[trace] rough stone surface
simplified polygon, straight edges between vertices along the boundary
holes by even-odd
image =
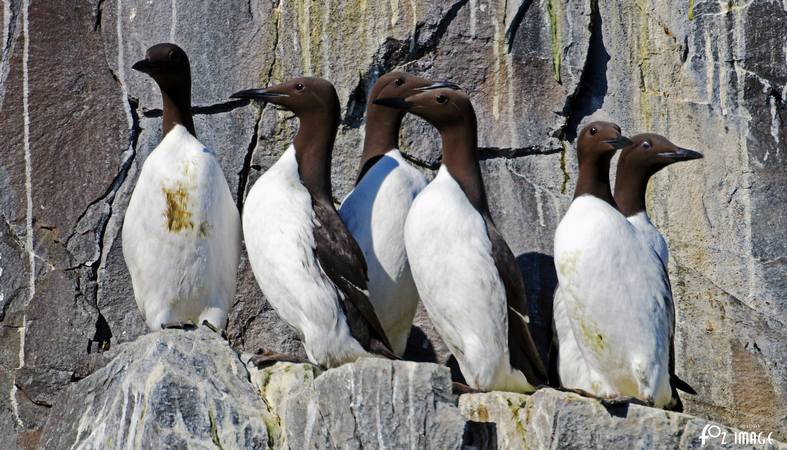
[[[337,202],[351,189],[364,130],[363,114],[367,93],[379,74],[395,67],[464,85],[476,105],[484,175],[494,218],[516,255],[526,279],[535,338],[545,350],[555,277],[551,259],[554,228],[569,204],[577,172],[574,143],[577,127],[591,114],[616,120],[627,134],[652,130],[706,154],[702,161],[673,166],[656,177],[649,192],[652,218],[671,244],[670,270],[677,306],[677,371],[699,391],[699,396],[682,398],[688,412],[732,426],[777,431],[786,439],[787,403],[787,276],[787,226],[781,206],[787,202],[785,151],[787,139],[787,12],[783,1],[583,0],[308,1],[256,0],[207,1],[83,0],[76,1],[3,0],[0,57],[0,419],[0,448],[36,448],[57,394],[107,361],[102,352],[147,332],[134,303],[119,241],[123,214],[142,163],[160,139],[160,100],[153,82],[129,68],[151,44],[172,40],[190,54],[198,138],[215,150],[240,208],[250,185],[288,146],[296,124],[290,114],[228,100],[232,91],[304,74],[323,76],[335,82],[343,108],[332,173]],[[302,352],[295,333],[271,311],[244,262],[227,334],[237,350],[249,352],[262,348],[293,353]],[[437,135],[423,120],[406,118],[401,148],[431,177],[439,160]],[[449,354],[422,313],[407,354],[418,360],[448,361]]]
[[[287,446],[286,435],[283,431],[283,417],[287,400],[292,396],[305,389],[310,389],[320,372],[316,367],[310,364],[278,363],[272,366],[262,369],[257,368],[254,364],[249,364],[250,354],[243,354],[241,358],[249,371],[250,380],[256,391],[274,417],[274,419],[268,422],[268,434],[277,445],[282,448],[295,448]]]
[[[751,443],[741,440],[743,444],[735,442],[735,433],[741,431],[688,415],[635,405],[606,408],[594,400],[550,389],[541,389],[531,396],[519,394],[496,392],[481,394],[467,394],[460,397],[459,408],[469,421],[495,423],[497,449],[610,448],[647,449],[651,448],[696,449],[704,447],[701,438],[704,428],[710,435],[705,442],[706,448],[787,448],[784,444],[773,438],[772,442],[767,442],[768,432],[760,437],[765,444]],[[488,448],[494,448],[494,442],[487,442]]]
[[[340,448],[399,448],[460,449],[466,422],[456,408],[448,369],[435,364],[393,361],[368,358],[331,370],[316,378],[312,386],[307,385],[301,390],[287,399],[281,416],[286,435],[286,441],[290,448],[309,449]]]
[[[279,363],[261,370],[249,363],[250,354],[238,355],[225,340],[205,328],[191,331],[167,330],[146,335],[102,353],[106,360],[90,375],[65,389],[56,400],[37,446],[46,449],[179,448],[296,449],[367,448],[484,449],[557,448],[701,448],[702,430],[713,426],[709,448],[724,447],[719,439],[724,432],[729,443],[733,442],[735,430],[701,418],[633,405],[608,409],[591,399],[544,388],[531,396],[499,392],[453,396],[449,370],[437,364],[365,359],[323,372],[310,364]],[[771,446],[735,446],[735,448],[787,448],[776,440]]]
[[[216,334],[206,329],[193,331],[168,330],[147,335],[119,348],[113,360],[87,378],[69,387],[54,408],[42,433],[40,447],[49,449],[72,448],[100,449],[141,448],[225,448],[264,449],[273,445],[275,436],[268,436],[268,423],[275,424],[275,419],[249,382],[248,373],[235,352]]]

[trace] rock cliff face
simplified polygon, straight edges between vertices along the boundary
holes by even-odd
[[[435,364],[365,359],[320,374],[312,365],[283,363],[260,370],[244,362],[218,335],[203,329],[196,331],[166,331],[154,333],[120,346],[111,362],[87,378],[68,387],[55,406],[41,434],[41,449],[71,448],[110,449],[131,448],[275,448],[310,449],[353,448],[467,449],[576,448],[701,448],[703,429],[712,429],[704,444],[722,448],[722,432],[732,444],[735,430],[695,417],[632,405],[607,409],[595,401],[545,388],[531,396],[498,392],[463,395],[457,400],[451,392],[449,369]],[[767,445],[752,445],[744,448],[787,448],[775,440],[769,442],[764,434]]]
[[[344,108],[334,160],[333,179],[337,201],[350,190],[364,130],[363,114],[368,91],[378,75],[394,67],[462,84],[473,99],[479,117],[482,167],[496,223],[514,251],[526,278],[537,338],[544,347],[555,277],[551,256],[553,230],[570,201],[576,174],[574,142],[578,125],[590,115],[615,119],[627,133],[654,131],[707,155],[702,161],[670,168],[656,177],[648,194],[652,218],[668,239],[672,253],[670,269],[677,307],[677,371],[700,392],[683,400],[689,413],[739,427],[787,435],[787,348],[785,258],[787,254],[785,143],[787,139],[787,5],[784,1],[530,0],[361,1],[251,0],[203,1],[81,0],[75,1],[3,0],[0,79],[0,448],[32,448],[52,437],[41,435],[58,397],[103,364],[118,346],[147,332],[136,308],[120,248],[120,225],[141,164],[160,139],[160,101],[154,83],[129,68],[154,43],[172,40],[191,55],[197,136],[216,151],[240,208],[249,187],[288,145],[296,124],[287,114],[227,100],[231,92],[302,74],[320,75],[334,81]],[[301,351],[296,337],[266,304],[244,259],[228,332],[234,349],[250,352],[260,347],[293,352]],[[418,119],[406,119],[402,149],[430,176],[440,160],[435,132]],[[408,355],[443,363],[449,355],[421,313]],[[345,436],[319,421],[330,436]],[[322,398],[315,394],[304,403],[319,405]]]

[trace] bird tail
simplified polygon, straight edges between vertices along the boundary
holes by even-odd
[[[671,378],[671,382],[673,387],[678,390],[685,392],[692,395],[698,395],[694,388],[689,385],[688,383],[678,377],[677,375],[673,374]]]

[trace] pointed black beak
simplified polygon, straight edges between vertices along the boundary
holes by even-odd
[[[685,161],[704,158],[702,154],[693,150],[682,148],[678,148],[676,151],[670,152],[659,153],[659,156],[667,157],[671,159],[676,162]]]
[[[442,88],[447,88],[455,90],[459,90],[461,89],[459,85],[455,83],[451,82],[443,81],[435,82],[427,86],[419,87],[412,90],[417,91],[425,91],[437,89]]]
[[[373,104],[383,106],[404,110],[409,110],[413,105],[401,97],[389,97],[387,98],[381,98],[373,100]]]
[[[132,65],[132,69],[145,73],[150,73],[156,65],[147,59],[145,59],[136,62]]]
[[[276,98],[287,97],[287,94],[275,92],[271,92],[266,89],[248,89],[233,93],[230,98],[259,100],[267,102],[271,102]]]
[[[603,141],[605,143],[612,145],[615,150],[623,148],[632,144],[632,141],[628,138],[622,135],[618,136],[620,137],[614,139]]]

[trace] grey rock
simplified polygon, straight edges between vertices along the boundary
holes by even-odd
[[[368,358],[325,372],[285,402],[282,421],[288,447],[302,449],[343,448],[408,448],[457,449],[461,447],[465,423],[455,406],[448,369],[433,364],[392,361]]]
[[[742,431],[685,414],[669,412],[637,405],[628,405],[606,408],[597,401],[569,393],[558,392],[552,389],[541,389],[531,396],[519,394],[496,392],[481,394],[467,394],[460,397],[459,408],[468,420],[495,424],[497,448],[506,449],[526,448],[539,449],[572,448],[621,448],[638,449],[661,448],[681,449],[712,448],[787,448],[787,446],[773,437],[768,442],[769,429],[755,431],[763,443],[748,441],[749,435],[741,436]],[[703,429],[707,437],[703,443]]]
[[[551,259],[554,228],[570,202],[577,173],[574,140],[579,125],[593,116],[615,120],[629,133],[652,131],[667,135],[673,142],[705,152],[706,159],[668,168],[654,178],[649,194],[650,214],[671,245],[671,279],[677,304],[677,371],[700,391],[698,396],[682,398],[689,413],[740,427],[779,427],[787,418],[787,337],[785,333],[785,216],[777,205],[785,204],[785,167],[787,68],[784,64],[787,14],[779,2],[654,1],[626,2],[561,0],[490,2],[472,0],[351,2],[202,1],[85,0],[62,10],[56,3],[9,0],[2,10],[5,42],[0,45],[0,229],[2,316],[0,323],[0,448],[34,448],[58,392],[105,364],[115,347],[147,332],[135,305],[120,246],[121,222],[141,164],[160,139],[159,97],[154,82],[129,68],[151,44],[173,40],[190,54],[198,138],[215,150],[240,208],[249,188],[289,145],[296,125],[290,114],[229,101],[230,92],[299,75],[322,75],[335,83],[343,108],[332,173],[337,204],[352,187],[364,131],[363,115],[369,90],[380,73],[397,68],[463,85],[473,100],[478,116],[483,173],[495,222],[516,255],[526,280],[534,334],[542,352],[549,344],[548,325],[555,279]],[[302,355],[297,336],[267,304],[246,264],[239,273],[239,287],[228,329],[233,347],[250,352],[263,348]],[[439,162],[439,140],[434,129],[418,118],[406,118],[400,146],[430,178]],[[450,356],[423,312],[418,317],[408,357],[445,363]],[[28,106],[29,159],[25,150],[25,98]],[[23,62],[28,62],[28,92],[23,89]],[[28,17],[28,35],[23,35],[23,16]]]
[[[66,389],[41,434],[40,448],[203,448],[269,448],[268,423],[275,420],[249,383],[248,373],[235,352],[216,334],[203,328],[192,331],[166,330],[144,336],[119,348],[113,360],[90,376]]]

